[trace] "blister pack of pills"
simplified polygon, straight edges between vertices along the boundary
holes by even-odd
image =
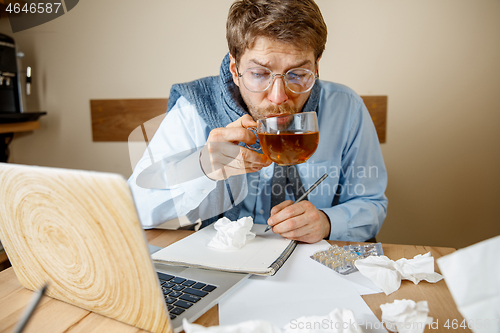
[[[365,258],[372,255],[377,256],[383,255],[382,243],[374,243],[376,244],[356,245],[350,245],[342,247],[335,245],[330,246],[327,250],[316,252],[310,258],[332,269],[341,274],[346,275],[358,271],[353,262],[359,259]]]

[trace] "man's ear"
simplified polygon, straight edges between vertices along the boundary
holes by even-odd
[[[229,69],[232,75],[233,81],[239,88],[239,78],[238,76],[236,63],[235,58],[231,55],[233,54],[229,54],[230,60],[230,62]]]
[[[319,57],[318,57],[316,61],[316,65],[315,67],[316,71],[315,75],[318,76],[319,76],[319,61],[321,60],[321,56]]]

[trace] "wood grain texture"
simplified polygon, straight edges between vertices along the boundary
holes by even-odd
[[[102,100],[90,100],[92,123],[93,142],[106,141],[150,141],[166,114],[168,98],[164,99],[124,99]],[[375,126],[380,143],[386,143],[387,105],[387,96],[361,96],[371,116]]]
[[[112,100],[90,100],[90,107],[91,111],[93,142],[106,141],[128,141],[132,131],[135,134],[129,139],[132,141],[144,141],[142,134],[141,125],[146,124],[146,132],[154,134],[166,114],[168,99],[116,99]]]
[[[452,320],[458,321],[459,325],[465,319],[459,312],[444,279],[436,283],[429,283],[423,281],[416,285],[412,282],[407,280],[403,280],[399,289],[390,295],[386,295],[382,293],[361,296],[380,321],[382,316],[382,312],[379,305],[394,302],[393,300],[410,299],[416,302],[421,301],[427,301],[429,306],[429,316],[433,317],[434,322],[438,321],[439,327],[438,331],[449,331],[443,326],[448,319],[450,324]],[[452,248],[410,245],[382,244],[384,253],[388,257],[392,260],[397,260],[403,258],[411,259],[416,255],[431,252],[431,256],[435,258],[435,271],[440,273],[439,267],[436,263],[436,259],[456,251]],[[331,242],[340,246],[352,244],[348,242]],[[457,330],[465,332],[471,332],[468,328],[458,327]]]
[[[388,96],[361,96],[370,114],[376,130],[380,143],[386,143],[387,113],[387,106]]]
[[[78,172],[60,169],[38,168],[7,164],[0,164],[0,237],[20,284],[31,290],[39,289],[44,283],[49,282],[48,296],[71,304],[75,304],[84,309],[74,310],[77,322],[88,315],[88,310],[152,332],[172,332],[164,300],[144,239],[131,194],[125,180],[121,176],[89,172]],[[18,318],[32,294],[23,288],[21,294],[26,293],[26,299],[18,299],[18,292],[5,295],[4,300],[8,302],[11,318]],[[57,317],[65,306],[57,302],[50,311],[55,322],[62,320]],[[4,322],[0,319],[1,324],[10,327],[11,322]],[[75,321],[69,320],[67,330]],[[144,244],[143,248],[138,248],[135,244]]]
[[[434,331],[449,331],[442,326],[448,320],[456,320],[461,323],[463,318],[458,311],[445,282],[441,281],[435,284],[428,283],[424,281],[416,285],[409,281],[403,281],[400,289],[387,297],[384,293],[361,296],[381,321],[381,314],[380,305],[398,299],[407,298],[415,301],[428,300],[430,311],[430,316],[439,321],[440,329]],[[128,326],[105,317],[94,314],[82,316],[75,307],[55,300],[51,301],[63,304],[56,314],[53,309],[48,309],[44,306],[40,310],[40,315],[36,315],[27,331],[28,333],[35,332],[39,333],[86,332],[119,332],[122,327],[124,332],[136,332]],[[20,297],[16,307],[25,306],[29,301],[29,297],[23,297],[24,293],[33,294],[21,286],[12,269],[12,267],[0,273],[0,331],[4,330],[6,323],[13,323],[19,318],[20,312],[12,312],[9,302]],[[383,244],[384,254],[395,261],[403,257],[408,258],[431,251],[435,259],[455,251],[451,248],[405,245]],[[178,230],[165,230],[154,229],[145,231],[149,244],[164,247],[192,233],[192,231]],[[194,322],[205,326],[218,325],[218,306],[214,306]],[[47,327],[45,322],[58,322],[58,318],[68,316],[68,321],[74,321],[68,330],[67,321],[49,329],[31,329],[35,327]],[[358,244],[347,242],[331,242],[339,245]],[[138,330],[142,333],[146,331]]]
[[[1,124],[0,125],[0,134],[7,133],[23,132],[28,131],[32,131],[40,128],[40,121],[36,120],[38,121],[31,121],[15,123]]]
[[[458,310],[444,280],[442,280],[437,283],[429,283],[422,281],[416,286],[412,281],[402,281],[400,289],[388,296],[383,293],[361,296],[380,321],[382,315],[380,305],[392,302],[396,299],[411,299],[417,302],[423,300],[428,301],[430,310],[429,315],[433,317],[435,322],[438,321],[440,329],[436,331],[447,331],[443,326],[447,320],[451,321],[456,319],[460,324],[464,319]],[[382,244],[385,255],[394,261],[403,258],[412,258],[418,254],[423,254],[430,251],[435,260],[456,250],[452,248],[424,246],[391,244]],[[153,245],[160,246],[165,246],[169,244],[189,235],[193,231],[178,231],[154,229],[146,231],[148,242]],[[195,322],[205,326],[213,326],[219,324],[218,315],[215,315],[215,307],[210,310],[214,313],[207,312],[203,315]],[[336,244],[340,246],[352,244],[364,244],[358,242],[354,243],[350,242],[332,241],[328,241],[332,244]],[[470,332],[470,330],[459,327],[458,330],[466,332]],[[437,265],[435,262],[435,271],[440,272]]]
[[[1,271],[9,267],[10,267],[10,263],[9,263],[7,255],[3,249],[1,250],[0,251],[0,271]]]
[[[7,260],[8,260],[7,256],[4,250],[2,248],[0,251],[0,263],[2,263]]]

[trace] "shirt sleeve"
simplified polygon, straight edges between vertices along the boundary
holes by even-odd
[[[195,108],[184,97],[180,97],[176,104],[167,114],[146,149],[142,157],[137,164],[128,182],[133,194],[139,217],[144,228],[151,228],[174,218],[187,215],[198,207],[203,200],[216,188],[216,182],[205,176],[199,163],[199,154],[208,136],[208,128],[204,121],[198,116]]]
[[[375,237],[379,231],[386,216],[388,201],[384,193],[387,185],[387,174],[375,128],[365,105],[361,102],[350,129],[345,147],[342,153],[341,170],[337,192],[340,196],[338,205],[329,208],[321,209],[330,219],[331,227],[330,240],[363,241]]]

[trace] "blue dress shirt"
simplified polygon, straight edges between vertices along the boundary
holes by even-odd
[[[330,240],[363,241],[373,237],[379,232],[386,215],[388,200],[384,194],[387,184],[387,174],[376,132],[370,116],[361,98],[348,87],[334,83],[321,81],[321,90],[318,110],[319,142],[317,150],[307,162],[297,166],[305,189],[309,187],[326,172],[330,175],[307,197],[311,203],[328,215],[331,223]],[[221,201],[221,186],[204,175],[199,163],[199,154],[209,135],[209,129],[194,107],[185,98],[181,97],[162,122],[129,180],[142,225],[146,228],[151,228],[176,217],[187,216],[192,222],[214,216],[232,207],[227,194]],[[231,190],[235,203],[242,202],[240,217],[253,216],[255,223],[266,224],[270,214],[270,198],[274,163],[258,172],[242,175],[244,185]],[[337,188],[340,194],[338,205],[332,206]]]

